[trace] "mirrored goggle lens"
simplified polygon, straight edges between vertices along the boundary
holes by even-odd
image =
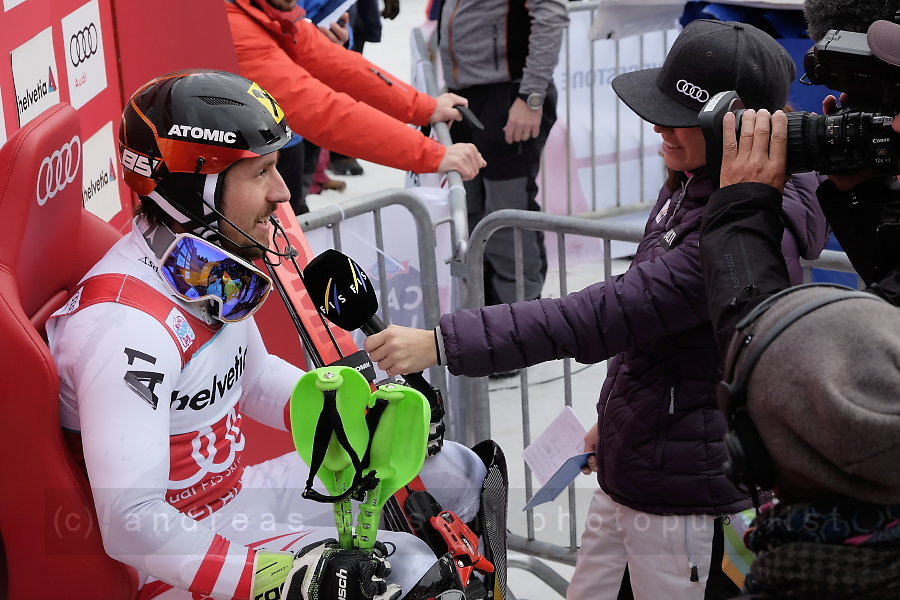
[[[270,279],[253,266],[226,253],[220,248],[204,240],[191,236],[179,236],[162,260],[162,274],[177,294],[187,301],[212,300],[219,308],[218,318],[226,322],[239,321],[249,316],[259,308],[272,288]]]

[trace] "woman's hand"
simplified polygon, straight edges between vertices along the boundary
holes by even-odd
[[[587,466],[582,468],[582,472],[586,475],[598,472],[598,467],[596,453],[599,440],[598,423],[595,423],[593,427],[585,434],[583,452],[590,452],[595,453],[588,457]]]

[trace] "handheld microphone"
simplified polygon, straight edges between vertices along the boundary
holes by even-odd
[[[378,302],[372,282],[360,266],[349,257],[333,249],[328,249],[312,259],[304,270],[304,284],[317,309],[327,319],[339,327],[349,331],[360,329],[368,336],[383,331],[386,327],[383,321],[377,316]],[[436,389],[425,379],[421,372],[416,372],[402,375],[408,384],[423,394],[429,401],[434,411],[437,406],[443,414],[442,401]]]

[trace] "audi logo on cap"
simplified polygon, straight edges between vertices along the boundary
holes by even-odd
[[[676,84],[676,90],[681,93],[689,97],[702,103],[704,103],[708,100],[710,96],[709,92],[703,89],[698,86],[683,79],[680,79]]]
[[[76,67],[83,63],[89,58],[97,53],[99,49],[99,37],[98,30],[95,24],[91,23],[90,25],[78,31],[70,37],[69,46],[69,56],[71,64]]]
[[[54,197],[75,180],[79,171],[82,151],[81,139],[76,134],[71,140],[55,151],[51,155],[44,158],[40,166],[37,178],[36,193],[36,198],[39,205],[43,205],[50,199]]]

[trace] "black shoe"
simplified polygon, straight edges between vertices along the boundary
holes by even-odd
[[[330,170],[337,175],[349,175],[353,176],[362,175],[364,171],[362,167],[354,157],[345,157],[344,158],[334,159],[331,160]]]

